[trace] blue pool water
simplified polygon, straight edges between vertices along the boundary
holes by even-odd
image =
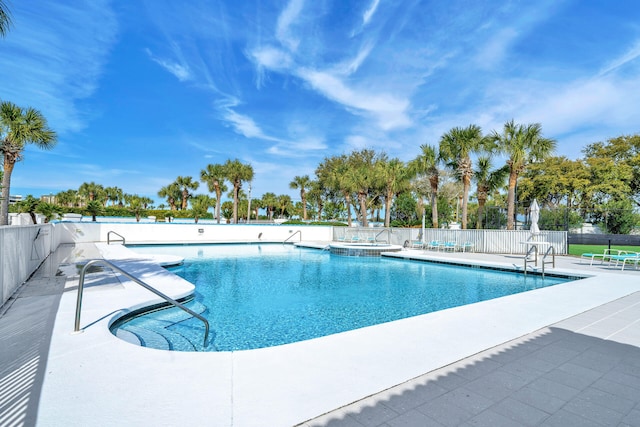
[[[570,279],[518,274],[478,268],[468,268],[423,262],[384,258],[357,258],[332,255],[325,251],[275,244],[234,245],[147,246],[130,248],[141,253],[168,253],[185,257],[184,265],[171,270],[196,285],[196,297],[187,305],[202,312],[211,324],[211,336],[205,351],[228,351],[260,348],[300,341],[373,325],[562,283]],[[172,308],[134,318],[119,327],[126,330],[160,326],[195,343],[202,341],[203,324],[194,319],[170,321],[170,313],[177,309]],[[171,348],[178,350],[194,350],[174,343]]]

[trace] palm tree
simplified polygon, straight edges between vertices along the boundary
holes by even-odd
[[[37,219],[35,213],[37,209],[40,204],[40,200],[36,199],[33,195],[28,195],[27,197],[18,203],[18,207],[20,212],[29,214],[32,220],[32,224],[37,224]]]
[[[302,176],[295,176],[293,180],[289,185],[291,189],[300,189],[300,193],[302,205],[303,215],[303,220],[307,220],[307,211],[306,190],[310,187],[311,181],[308,175]]]
[[[494,130],[491,136],[492,142],[496,144],[497,151],[504,154],[508,157],[507,164],[509,168],[507,207],[507,230],[514,230],[515,198],[515,190],[518,177],[526,168],[531,163],[539,161],[551,156],[556,146],[556,140],[542,137],[542,129],[540,123],[529,124],[525,125],[517,124],[512,120],[504,124],[502,135]]]
[[[31,143],[43,149],[52,149],[57,141],[56,133],[48,127],[47,121],[39,111],[32,108],[23,109],[10,102],[5,101],[0,103],[0,154],[4,156],[0,203],[0,225],[8,225],[8,207],[10,191],[11,177],[15,164],[22,159],[25,145]]]
[[[371,189],[375,184],[376,180],[374,164],[377,160],[376,154],[373,150],[367,149],[352,152],[347,160],[348,164],[348,170],[344,176],[346,184],[348,188],[355,188],[357,194],[359,205],[359,211],[361,224],[364,228],[368,226],[367,215],[367,209],[369,193]]]
[[[176,205],[176,201],[181,198],[181,191],[178,185],[175,182],[167,186],[161,188],[158,192],[158,196],[161,197],[166,198],[171,210],[175,210],[177,209]]]
[[[483,138],[481,128],[476,125],[470,125],[465,128],[455,127],[441,137],[440,144],[440,151],[441,155],[448,163],[451,168],[456,171],[463,185],[462,210],[462,229],[467,229],[467,213],[469,193],[471,178],[473,174],[472,163],[470,155],[474,153],[480,152],[485,144],[485,139]]]
[[[4,37],[8,31],[12,24],[11,15],[4,1],[0,0],[0,37]]]
[[[421,175],[428,178],[431,190],[430,193],[430,200],[432,211],[432,228],[438,228],[438,213],[437,202],[440,174],[438,167],[441,160],[437,147],[425,144],[421,145],[422,153],[409,163],[410,175]]]
[[[105,202],[105,206],[107,201],[111,201],[111,206],[115,205],[117,203],[122,201],[124,196],[124,193],[122,189],[116,186],[112,187],[106,187],[104,190],[106,195]]]
[[[285,194],[277,196],[277,206],[280,210],[280,218],[284,218],[287,211],[291,209],[292,205],[292,200],[290,196],[288,195],[283,195]]]
[[[78,190],[78,194],[84,197],[88,202],[93,201],[104,198],[100,196],[106,196],[106,192],[102,185],[98,184],[94,182],[86,183],[86,182],[80,185]]]
[[[478,202],[478,206],[476,228],[481,230],[484,213],[484,208],[489,195],[504,185],[505,178],[508,176],[509,170],[508,166],[506,165],[501,168],[496,170],[492,170],[493,166],[491,162],[491,158],[487,156],[482,156],[477,159],[477,166],[474,172],[474,177],[477,183],[476,195]]]
[[[101,214],[103,211],[103,206],[101,202],[94,200],[90,200],[87,204],[85,209],[88,214],[92,216],[92,222],[96,222],[96,216]]]
[[[385,159],[380,159],[376,164],[381,182],[384,183],[383,194],[385,201],[385,215],[384,226],[389,228],[390,224],[391,205],[395,196],[408,188],[409,182],[409,172],[405,164],[397,158],[395,158],[388,161]]]
[[[193,178],[189,176],[178,176],[175,182],[181,191],[181,209],[186,211],[187,207],[188,200],[191,196],[189,189],[190,190],[196,190],[199,186],[199,182],[193,180]]]
[[[273,215],[275,208],[277,205],[277,197],[274,193],[270,192],[267,192],[262,196],[261,201],[262,205],[266,208],[269,220],[273,220]]]
[[[319,180],[314,180],[309,183],[310,189],[308,195],[315,203],[317,207],[317,221],[321,221],[323,208],[324,208],[324,199],[326,191],[322,184]]]
[[[213,205],[213,199],[207,195],[200,194],[193,197],[191,201],[192,209],[194,216],[195,223],[198,223],[200,217],[205,215],[210,207]]]
[[[252,166],[249,164],[243,164],[238,159],[232,160],[234,161],[228,160],[224,163],[225,177],[233,184],[233,223],[237,225],[238,215],[238,192],[240,191],[243,181],[252,181],[254,173]]]
[[[224,165],[218,164],[209,164],[205,169],[201,170],[200,179],[203,182],[207,184],[209,192],[215,192],[216,196],[216,203],[215,207],[217,224],[220,224],[221,211],[220,213],[221,205],[220,207],[221,202],[222,192],[227,191],[227,188],[224,182],[225,176],[225,170]]]

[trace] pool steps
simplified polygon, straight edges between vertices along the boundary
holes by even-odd
[[[177,310],[174,308],[169,308],[156,313],[154,320],[149,320],[145,321],[145,327],[125,323],[117,327],[113,332],[117,337],[135,345],[164,350],[196,351],[201,347],[201,343],[194,344],[191,340],[180,333],[173,330],[167,329],[177,324],[193,319],[193,317],[181,310]],[[202,304],[196,301],[192,301],[185,305],[195,312],[201,314],[206,311],[206,307]]]

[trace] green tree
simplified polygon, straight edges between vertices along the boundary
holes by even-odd
[[[102,203],[96,200],[92,200],[87,203],[87,204],[85,208],[85,212],[90,215],[92,216],[92,220],[93,222],[97,221],[96,216],[102,214],[104,210]]]
[[[144,202],[143,198],[138,195],[125,194],[124,199],[127,206],[127,210],[135,215],[136,222],[139,222],[143,211],[144,211]]]
[[[437,147],[425,144],[421,146],[421,153],[413,160],[409,164],[410,175],[415,176],[422,176],[428,179],[430,187],[430,198],[432,225],[433,228],[438,228],[439,224],[438,219],[438,205],[437,201],[440,177],[440,173],[438,167],[441,161],[441,158]]]
[[[220,213],[222,193],[228,190],[224,182],[225,178],[225,169],[224,165],[218,164],[209,164],[205,169],[201,170],[200,179],[207,184],[209,192],[212,192],[216,194],[216,202],[215,209],[216,215],[216,220],[218,224],[220,223],[221,211]]]
[[[292,198],[288,195],[283,195],[285,194],[277,196],[277,207],[280,211],[280,218],[284,218],[287,216],[287,212],[291,210],[293,207]]]
[[[379,157],[373,150],[365,149],[359,151],[353,151],[349,156],[347,161],[348,167],[347,172],[345,177],[348,182],[348,188],[355,188],[357,196],[359,208],[359,217],[362,227],[368,227],[367,212],[369,201],[370,190],[374,187],[377,180],[376,170],[374,166]]]
[[[35,214],[40,203],[40,201],[33,196],[29,195],[19,202],[18,203],[18,211],[23,213],[27,213],[30,215],[33,224],[37,224],[37,219]]]
[[[507,164],[510,170],[508,181],[507,214],[507,230],[514,230],[515,208],[515,190],[519,175],[524,172],[529,164],[541,161],[551,156],[556,146],[556,140],[542,137],[542,126],[538,123],[524,125],[520,124],[516,124],[512,120],[506,123],[501,134],[495,131],[491,134],[491,139],[499,152],[507,156]]]
[[[267,192],[261,197],[261,202],[263,206],[267,211],[267,215],[269,220],[273,220],[273,214],[278,203],[277,196],[271,192]]]
[[[473,173],[471,154],[479,153],[483,150],[487,140],[483,137],[482,132],[480,127],[476,125],[470,125],[465,128],[455,127],[441,137],[440,144],[440,153],[450,168],[455,171],[463,186],[462,211],[461,224],[462,222],[462,230],[467,228],[469,190]]]
[[[50,129],[45,118],[39,111],[32,108],[23,109],[10,102],[4,101],[0,105],[0,153],[4,157],[2,181],[2,192],[0,198],[0,225],[7,225],[9,221],[9,196],[11,189],[11,178],[16,162],[22,160],[26,144],[33,144],[40,148],[48,150],[54,147],[57,141],[56,133]]]
[[[291,189],[300,189],[300,194],[302,206],[302,219],[307,221],[307,203],[306,192],[310,187],[311,181],[308,175],[301,176],[295,176],[289,185]]]
[[[490,157],[486,156],[478,157],[477,166],[473,173],[477,184],[476,195],[478,202],[478,207],[476,223],[476,229],[482,228],[485,205],[490,194],[502,187],[509,172],[507,164],[501,168],[494,170]]]
[[[233,220],[234,224],[237,224],[238,218],[238,205],[239,199],[238,194],[241,188],[243,182],[252,181],[254,173],[253,168],[250,164],[243,164],[238,159],[232,160],[227,160],[224,165],[225,174],[226,178],[230,181],[233,187]]]
[[[120,187],[115,186],[113,187],[106,187],[104,190],[106,196],[105,199],[105,207],[107,201],[111,201],[111,207],[117,203],[121,204],[123,200],[124,196],[124,192]]]
[[[640,206],[640,134],[628,136],[621,136],[607,140],[606,142],[597,142],[589,145],[582,151],[585,155],[585,161],[589,162],[590,159],[611,159],[617,167],[623,166],[631,171],[631,176],[629,179],[625,178],[624,183],[628,187],[630,196],[637,207]]]
[[[356,190],[356,182],[353,171],[351,169],[346,155],[325,158],[316,169],[316,174],[324,187],[341,194],[344,201],[348,226],[352,225],[351,203],[353,194]]]
[[[107,197],[106,191],[103,186],[94,182],[87,183],[85,182],[79,186],[77,193],[81,196],[87,201],[100,201],[104,205],[103,201],[105,201]]]
[[[588,189],[591,183],[587,165],[581,160],[570,160],[565,157],[549,157],[543,162],[531,164],[518,183],[518,192],[521,199],[531,201],[535,198],[542,204],[546,205],[553,209],[558,208],[562,202],[566,200],[566,205],[571,208],[580,205],[589,193]]]
[[[198,223],[199,218],[205,215],[210,207],[214,204],[214,199],[213,199],[207,195],[200,194],[195,196],[191,199],[192,213],[193,211],[195,223]]]
[[[158,196],[161,197],[166,198],[167,202],[170,206],[170,210],[174,211],[177,209],[176,202],[182,197],[182,193],[180,187],[175,182],[173,183],[161,188],[158,192]]]
[[[233,218],[234,208],[234,204],[230,201],[226,201],[222,203],[221,207],[222,217],[225,218],[227,224],[229,224],[231,219]]]
[[[193,178],[189,176],[178,176],[175,183],[180,189],[181,195],[181,210],[187,210],[188,201],[191,196],[190,190],[197,190],[199,186],[199,182],[193,180]]]
[[[10,102],[4,101],[0,103],[0,152],[3,156],[3,172],[0,201],[0,225],[8,225],[8,207],[12,173],[16,163],[22,159],[25,146],[31,143],[42,149],[50,149],[54,147],[57,141],[56,133],[48,127],[47,121],[39,111],[32,108],[24,109]]]
[[[45,223],[47,223],[63,213],[61,207],[54,204],[49,203],[45,202],[40,202],[37,207],[36,210],[37,213],[40,213],[45,216]]]
[[[402,192],[408,189],[410,180],[409,170],[403,162],[396,158],[389,160],[382,158],[376,164],[380,181],[383,185],[384,206],[385,212],[384,226],[389,228],[391,219],[391,208],[395,197]]]

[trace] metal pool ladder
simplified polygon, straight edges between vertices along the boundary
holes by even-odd
[[[203,346],[206,346],[209,333],[209,323],[205,318],[191,310],[185,306],[161,292],[108,261],[103,259],[94,259],[87,262],[83,267],[80,274],[79,281],[77,298],[75,316],[75,320],[74,333],[81,333],[80,327],[81,309],[85,276],[86,272],[90,266],[97,264],[102,264],[120,273],[146,289],[160,297],[169,303],[177,307],[203,322],[205,327],[205,332]]]
[[[552,268],[555,268],[555,248],[551,244],[545,252],[541,260],[542,274],[543,278],[545,274],[545,264],[552,264]],[[538,250],[537,246],[533,245],[528,251],[524,258],[524,274],[527,275],[527,263],[531,261],[530,257],[533,251],[533,253],[536,267],[537,266]],[[550,253],[551,255],[551,261],[546,261]]]
[[[107,234],[107,242],[108,246],[111,242],[111,240],[110,238],[111,234],[115,234],[116,236],[120,237],[120,240],[118,241],[122,241],[122,244],[125,245],[126,243],[124,236],[123,236],[118,233],[114,231],[109,231]]]

